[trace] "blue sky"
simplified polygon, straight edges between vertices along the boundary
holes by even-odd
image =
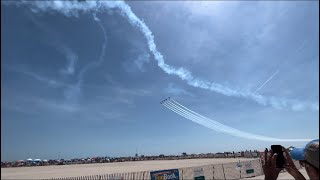
[[[1,3],[1,74],[1,161],[32,158],[69,158],[93,156],[133,156],[137,149],[139,154],[148,155],[215,152],[251,149],[263,149],[275,143],[245,139],[214,131],[184,118],[161,106],[160,101],[170,96],[187,107],[205,116],[224,124],[243,131],[261,135],[279,138],[319,138],[319,14],[318,1],[291,2],[255,2],[251,1],[233,2],[194,2],[175,2],[165,1],[157,2],[135,1],[126,3],[137,17],[143,21],[153,35],[153,41],[161,57],[149,48],[153,45],[143,29],[122,11],[110,5],[106,8],[96,7],[94,1],[59,6],[59,3]],[[304,142],[282,142],[284,146],[302,146]],[[210,82],[210,88],[195,82]],[[159,63],[162,57],[167,66]]]

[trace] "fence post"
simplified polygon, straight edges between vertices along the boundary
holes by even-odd
[[[143,172],[143,176],[142,180],[144,180],[145,171]]]
[[[240,171],[240,180],[241,178],[241,168],[242,166],[239,159]]]
[[[264,174],[262,163],[260,158],[259,160],[260,166],[262,173],[263,176]]]
[[[224,168],[223,163],[222,166],[224,178],[224,180],[226,180]]]
[[[213,166],[213,180],[214,178],[214,164]]]
[[[183,180],[183,168],[182,171],[182,177],[181,175],[182,179]]]

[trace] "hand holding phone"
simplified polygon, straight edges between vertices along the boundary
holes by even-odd
[[[276,168],[284,168],[285,163],[283,153],[283,147],[280,145],[271,145],[271,148],[274,154],[275,152],[277,155],[276,164]]]

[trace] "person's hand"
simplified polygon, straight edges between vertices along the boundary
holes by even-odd
[[[265,180],[276,180],[278,176],[281,169],[276,168],[276,160],[277,156],[275,153],[274,155],[271,149],[268,153],[267,148],[264,153],[264,156],[261,157],[262,163],[263,173],[264,171],[265,176]]]
[[[284,153],[282,154],[284,154],[285,166],[284,166],[287,172],[292,175],[295,179],[304,180],[305,180],[304,176],[299,172],[292,159],[287,149],[284,149]]]

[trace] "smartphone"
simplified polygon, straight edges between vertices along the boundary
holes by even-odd
[[[280,145],[271,145],[271,150],[272,148],[273,153],[277,153],[276,166],[276,168],[284,168],[285,161],[284,160],[283,151],[283,147]]]

